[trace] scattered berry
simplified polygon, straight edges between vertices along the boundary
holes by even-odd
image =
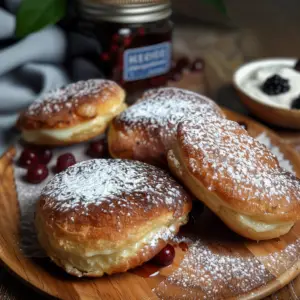
[[[169,244],[159,252],[153,259],[154,263],[155,263],[162,266],[167,266],[171,264],[172,264],[173,261],[175,256],[175,250],[173,246]]]
[[[298,60],[295,65],[294,68],[296,70],[300,72],[300,60]]]
[[[167,78],[166,76],[156,76],[158,77],[151,78],[150,82],[151,86],[157,87],[158,86],[162,86],[166,84]]]
[[[291,106],[292,109],[300,109],[300,96],[297,97],[297,98],[292,101]]]
[[[39,149],[38,154],[38,158],[40,163],[44,164],[48,164],[50,161],[52,157],[52,151],[49,149]]]
[[[129,37],[125,37],[123,43],[125,47],[126,47],[130,46],[131,42],[131,38]]]
[[[35,151],[31,149],[27,149],[23,150],[18,161],[18,164],[22,167],[27,168],[35,165],[38,164],[39,160],[36,151]]]
[[[119,34],[115,33],[112,37],[112,39],[114,42],[118,42],[120,38]]]
[[[110,58],[108,53],[102,53],[101,55],[101,59],[104,61],[108,61]]]
[[[174,71],[170,73],[170,80],[173,81],[177,82],[181,80],[182,78],[182,73],[177,71]]]
[[[248,127],[246,123],[242,121],[238,122],[239,125],[246,130],[248,129]]]
[[[185,69],[189,69],[190,65],[190,62],[188,58],[184,57],[180,58],[177,62],[176,67],[177,72],[181,72]]]
[[[69,167],[77,163],[76,162],[74,155],[70,153],[66,153],[62,155],[60,155],[57,159],[57,161],[55,170],[57,173],[61,172],[65,170]]]
[[[192,72],[202,72],[204,69],[204,60],[200,58],[197,59],[196,58],[192,64],[191,69]]]
[[[100,158],[106,156],[107,152],[107,147],[106,142],[104,139],[96,141],[92,142],[91,142],[87,150],[87,155],[93,158]]]
[[[268,78],[267,79],[262,86],[262,90],[265,94],[270,95],[278,95],[286,92],[289,91],[290,87],[288,80],[283,78],[276,74]]]
[[[111,50],[112,52],[116,52],[119,48],[118,45],[114,44],[111,45]]]
[[[145,29],[142,27],[138,29],[138,33],[140,36],[144,36],[145,34]]]
[[[47,166],[42,164],[38,164],[28,168],[26,176],[26,180],[30,183],[36,184],[40,183],[45,179],[46,179],[49,173],[48,170]]]

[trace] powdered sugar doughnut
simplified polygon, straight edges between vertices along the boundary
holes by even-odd
[[[109,274],[126,271],[147,261],[157,254],[174,236],[178,231],[180,226],[186,223],[188,214],[191,209],[191,199],[181,186],[164,171],[141,162],[122,160],[100,160],[90,160],[79,163],[54,177],[43,190],[37,207],[36,218],[36,226],[40,243],[54,262],[63,268],[69,273],[78,276],[101,276],[105,273]]]
[[[224,119],[209,119],[194,125],[189,122],[180,123],[178,127],[177,140],[168,154],[168,162],[172,171],[191,191],[198,199],[202,201],[224,221],[228,226],[241,235],[256,240],[270,239],[287,233],[300,217],[300,181],[292,174],[282,169],[277,160],[270,150],[249,135],[247,131],[235,122]]]
[[[124,103],[125,93],[122,88],[112,81],[95,79],[95,80],[80,81],[66,86],[50,92],[34,102],[20,115],[17,125],[22,132],[22,136],[25,141],[35,144],[52,145],[62,145],[75,143],[88,140],[104,132],[110,120],[127,107]]]
[[[146,92],[138,103],[132,106],[115,118],[111,125],[108,136],[110,153],[114,157],[139,160],[156,165],[166,164],[166,154],[174,141],[175,136],[178,123],[185,119],[189,119],[197,121],[212,116],[223,117],[223,114],[218,106],[214,102],[207,98],[196,93],[181,89],[175,88],[163,88],[151,90]]]

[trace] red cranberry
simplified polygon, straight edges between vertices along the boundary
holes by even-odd
[[[114,44],[111,45],[111,50],[112,52],[116,52],[119,48],[118,45]]]
[[[167,266],[171,264],[172,264],[173,261],[175,256],[175,250],[173,246],[169,244],[159,252],[153,259],[154,262],[162,266]]]
[[[177,71],[174,71],[170,73],[170,80],[173,81],[177,82],[181,80],[182,78],[182,73]]]
[[[108,53],[102,53],[101,55],[101,59],[104,61],[108,61],[110,58]]]
[[[40,149],[38,154],[39,158],[39,162],[43,164],[48,164],[50,161],[52,157],[52,151],[49,149]]]
[[[184,57],[180,58],[177,62],[176,67],[177,72],[181,72],[185,69],[188,69],[190,66],[190,62],[188,58]]]
[[[119,34],[115,33],[112,38],[112,39],[114,42],[118,42],[120,38]]]
[[[242,121],[238,122],[239,125],[246,130],[248,129],[248,127],[246,123]]]
[[[93,158],[99,158],[104,157],[107,153],[107,148],[106,141],[103,139],[96,141],[90,143],[89,147],[87,150],[87,155]]]
[[[162,86],[166,84],[166,76],[157,76],[159,77],[155,77],[150,80],[151,87],[152,86],[156,87],[158,86]]]
[[[125,37],[123,42],[124,46],[127,46],[125,47],[130,46],[131,42],[131,38],[129,37]]]
[[[138,33],[140,36],[144,36],[145,34],[145,29],[142,27],[138,29]]]
[[[26,180],[30,183],[37,184],[41,182],[45,179],[47,178],[48,174],[49,173],[47,168],[46,165],[40,164],[39,164],[29,167],[26,176]]]
[[[66,153],[62,155],[60,155],[57,159],[57,161],[55,170],[57,173],[61,172],[65,170],[69,167],[75,164],[76,162],[75,157],[70,153]]]
[[[200,58],[197,59],[196,58],[192,64],[191,69],[192,72],[199,72],[203,71],[204,67],[204,60]]]
[[[35,151],[31,149],[25,149],[21,154],[21,155],[18,162],[21,167],[27,168],[34,165],[38,164],[39,159],[38,158],[36,151]]]

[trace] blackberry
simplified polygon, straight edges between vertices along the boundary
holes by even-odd
[[[296,71],[300,72],[300,60],[298,60],[295,65],[294,68]]]
[[[291,106],[292,109],[300,109],[300,94],[297,98],[292,101]]]
[[[264,93],[268,95],[278,95],[286,92],[289,91],[290,87],[288,80],[283,78],[276,74],[266,79],[261,88]]]

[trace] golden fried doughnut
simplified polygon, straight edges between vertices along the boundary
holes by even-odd
[[[293,175],[280,167],[277,159],[268,149],[253,138],[241,127],[237,123],[224,119],[215,118],[197,123],[185,122],[179,124],[177,134],[177,142],[173,145],[173,149],[168,152],[168,159],[169,165],[172,171],[190,190],[198,199],[202,201],[213,211],[233,230],[245,237],[256,240],[271,239],[287,233],[296,221],[300,219],[300,181]]]
[[[36,217],[36,226],[39,242],[53,261],[69,273],[76,276],[100,276],[125,271],[140,265],[152,258],[170,241],[178,231],[180,226],[187,222],[188,214],[191,209],[191,199],[181,186],[164,171],[141,162],[122,160],[110,160],[99,159],[86,161],[77,164],[58,174],[49,182],[43,190],[37,206]]]
[[[115,118],[111,124],[108,136],[109,149],[112,156],[116,158],[123,158],[143,161],[155,165],[167,164],[166,155],[174,140],[178,123],[184,119],[191,118],[198,120],[212,116],[216,116],[223,117],[223,114],[217,105],[209,99],[196,93],[181,89],[175,88],[162,88],[147,91],[138,103],[132,106]]]
[[[29,143],[47,145],[63,145],[76,143],[88,140],[104,132],[112,118],[114,117],[126,108],[125,101],[125,91],[114,82],[106,80],[96,80],[80,81],[76,83],[70,84],[65,87],[52,91],[34,102],[21,114],[17,123],[17,127],[21,130],[23,139]]]

